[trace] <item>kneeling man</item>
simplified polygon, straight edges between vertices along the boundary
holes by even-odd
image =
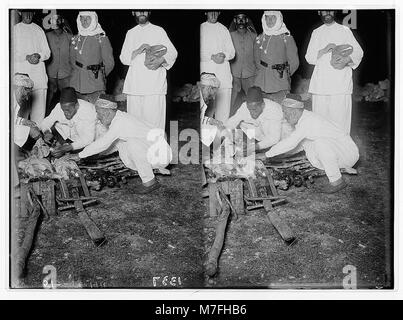
[[[256,145],[256,151],[269,148],[290,134],[291,130],[292,130],[289,124],[285,121],[281,107],[278,103],[268,99],[264,99],[261,89],[258,87],[250,87],[247,93],[246,100],[232,117],[224,124],[227,129],[235,129],[239,126],[248,136],[248,130],[254,129],[255,134],[255,138],[258,142]]]
[[[269,158],[300,148],[304,149],[309,162],[316,168],[324,170],[329,180],[329,184],[324,187],[322,192],[327,193],[333,193],[343,189],[347,185],[340,172],[340,168],[351,169],[359,159],[359,152],[357,147],[351,137],[334,124],[323,118],[321,115],[305,110],[303,102],[288,98],[285,98],[282,103],[283,112],[285,118],[295,129],[288,138],[281,141],[272,147],[265,155]]]
[[[149,193],[160,187],[159,183],[155,178],[152,168],[163,168],[167,166],[172,159],[172,151],[165,139],[164,130],[157,128],[153,128],[152,125],[138,119],[126,112],[118,111],[116,103],[105,99],[98,99],[95,104],[97,115],[101,123],[107,128],[107,132],[101,137],[84,148],[78,155],[79,158],[85,158],[97,154],[108,149],[113,144],[117,149],[120,157],[125,166],[133,170],[137,170],[142,181],[142,185],[138,186],[133,192],[141,194]]]
[[[69,87],[62,89],[60,97],[60,103],[57,104],[48,117],[46,117],[40,125],[40,129],[44,134],[44,140],[49,143],[54,138],[54,134],[59,136],[63,142],[70,141],[55,148],[52,153],[55,157],[59,157],[68,152],[81,149],[88,145],[95,140],[96,134],[96,129],[97,117],[94,105],[84,100],[78,99],[74,88]]]

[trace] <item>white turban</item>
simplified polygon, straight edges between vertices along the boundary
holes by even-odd
[[[264,33],[265,34],[269,36],[274,35],[278,35],[286,33],[290,33],[283,21],[283,17],[280,11],[264,11],[264,13],[261,20],[262,22],[262,26]],[[270,28],[267,25],[265,17],[267,16],[276,16],[276,22],[274,26]]]
[[[95,107],[101,108],[108,109],[116,110],[117,108],[117,103],[105,99],[99,98],[95,103]]]
[[[18,73],[14,75],[14,85],[17,86],[21,86],[27,88],[31,88],[31,90],[34,86],[34,82],[30,79],[28,75],[19,73]]]
[[[210,73],[202,73],[200,79],[200,84],[203,85],[219,88],[220,86],[220,82],[214,74]]]
[[[281,103],[282,106],[284,107],[298,109],[303,109],[304,107],[304,103],[300,101],[289,98],[285,98]]]
[[[101,26],[98,22],[98,17],[95,11],[80,11],[77,17],[77,25],[78,31],[81,36],[93,36],[101,33],[105,33]],[[91,17],[91,21],[90,25],[86,28],[82,26],[80,18],[82,16],[89,16]]]

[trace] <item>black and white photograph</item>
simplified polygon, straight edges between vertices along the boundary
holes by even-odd
[[[395,61],[396,9],[392,7],[360,8],[280,7],[271,5],[208,8],[203,5],[145,8],[133,3],[127,6],[87,7],[12,6],[8,8],[8,87],[9,213],[8,288],[12,291],[23,289],[117,289],[202,289],[302,290],[307,289],[395,289],[395,166],[396,66]]]

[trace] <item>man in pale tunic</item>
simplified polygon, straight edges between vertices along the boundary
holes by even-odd
[[[44,135],[45,141],[49,142],[53,139],[55,135],[59,136],[59,140],[63,142],[61,145],[56,147],[52,152],[53,156],[60,157],[66,153],[75,150],[80,150],[95,140],[95,138],[101,134],[102,130],[97,128],[97,116],[94,105],[86,100],[78,99],[74,88],[69,87],[62,89],[59,104],[58,102],[50,114],[43,120],[39,126]],[[98,131],[98,135],[95,133]]]
[[[133,191],[140,194],[150,193],[158,189],[160,185],[153,172],[153,168],[163,170],[172,160],[172,151],[165,139],[165,134],[163,130],[158,128],[154,128],[149,124],[140,120],[126,112],[118,111],[116,103],[105,99],[98,99],[95,105],[98,118],[107,129],[106,133],[87,146],[78,154],[78,158],[84,158],[101,153],[113,146],[118,150],[120,158],[126,167],[137,171],[143,183],[135,187]]]
[[[207,21],[201,24],[200,29],[200,69],[201,73],[214,73],[220,82],[220,87],[217,92],[215,100],[216,108],[215,115],[215,119],[224,122],[228,119],[230,114],[232,81],[233,79],[231,72],[229,61],[233,59],[235,55],[235,49],[228,29],[217,21],[219,15],[218,11],[206,12],[207,17]]]
[[[150,123],[153,127],[165,130],[166,106],[167,80],[166,78],[167,72],[174,64],[178,55],[177,51],[163,28],[153,24],[149,21],[150,11],[137,11],[132,13],[135,17],[138,25],[128,31],[121,51],[120,58],[121,62],[129,67],[124,84],[123,93],[127,94],[127,112],[133,115],[140,120]]]
[[[232,117],[227,121],[224,124],[227,129],[236,129],[238,126],[247,136],[249,132],[254,132],[254,138],[258,141],[255,146],[255,150],[257,151],[269,148],[291,134],[292,129],[283,116],[281,105],[273,100],[263,98],[263,93],[259,87],[252,86],[247,93],[246,100]]]
[[[319,11],[323,24],[312,32],[312,34],[305,57],[307,62],[315,66],[310,82],[309,91],[312,95],[312,110],[338,125],[346,134],[350,134],[351,124],[352,100],[353,83],[352,76],[352,70],[356,69],[359,65],[363,56],[363,51],[350,29],[334,21],[334,11]],[[345,45],[351,46],[352,52],[344,57],[341,57],[337,69],[331,64],[333,51],[336,46]]]
[[[285,98],[282,103],[283,112],[286,119],[295,129],[288,138],[282,140],[272,147],[265,155],[269,158],[286,153],[304,150],[309,161],[316,168],[324,170],[330,183],[323,187],[322,192],[327,193],[334,193],[346,187],[347,185],[340,172],[340,168],[345,168],[348,172],[356,171],[352,168],[359,159],[359,152],[356,145],[349,135],[342,131],[338,126],[327,120],[320,115],[304,109],[303,102],[288,98]]]
[[[24,114],[24,118],[29,118],[36,123],[40,123],[45,117],[47,89],[48,79],[44,62],[50,57],[51,53],[44,31],[36,24],[32,22],[34,14],[33,10],[20,10],[22,21],[13,27],[13,46],[12,59],[14,68],[13,73],[19,73],[28,74],[34,85],[32,92],[32,107],[26,110],[26,114]]]

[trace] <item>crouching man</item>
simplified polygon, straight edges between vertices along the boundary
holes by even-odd
[[[14,143],[19,147],[24,148],[29,138],[36,140],[41,137],[41,133],[38,128],[36,123],[21,116],[21,114],[26,113],[26,110],[31,108],[30,101],[31,103],[32,88],[34,87],[34,83],[27,74],[16,73],[14,77],[14,93],[13,97],[14,113]]]
[[[300,148],[304,150],[309,161],[314,167],[324,170],[329,180],[329,184],[325,185],[321,191],[325,193],[334,193],[346,187],[346,183],[342,177],[340,172],[340,168],[351,169],[359,159],[359,152],[356,145],[348,134],[344,133],[341,129],[318,114],[305,110],[303,102],[288,98],[285,98],[282,102],[282,107],[285,118],[295,129],[288,138],[281,141],[272,147],[265,155],[269,158]]]
[[[259,87],[250,87],[247,92],[246,100],[232,117],[224,124],[227,129],[235,129],[239,126],[247,135],[251,131],[255,133],[255,139],[258,141],[255,146],[256,151],[267,149],[286,137],[291,133],[292,129],[291,127],[284,118],[281,106],[277,102],[263,98],[263,93]]]
[[[108,129],[104,135],[87,146],[73,159],[76,160],[94,155],[104,151],[113,145],[117,148],[120,157],[125,166],[133,170],[137,170],[142,181],[142,184],[136,187],[134,192],[140,194],[146,194],[158,189],[160,185],[153,172],[153,168],[163,168],[167,166],[172,159],[172,151],[165,139],[163,129],[153,128],[152,125],[139,120],[128,113],[117,110],[117,103],[103,99],[98,99],[95,104],[96,111],[99,121]]]
[[[68,87],[61,90],[60,103],[57,104],[48,117],[46,117],[40,125],[40,129],[44,134],[44,139],[48,144],[55,138],[62,143],[53,150],[52,155],[58,158],[71,151],[81,149],[88,145],[96,139],[97,116],[94,105],[84,100],[78,99],[74,88]]]

